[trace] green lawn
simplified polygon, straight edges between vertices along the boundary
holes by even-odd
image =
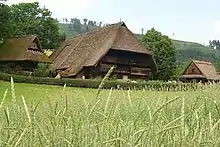
[[[207,86],[204,90],[199,90],[192,92],[176,92],[146,91],[142,90],[136,91],[102,90],[99,96],[96,98],[97,90],[93,89],[84,89],[68,87],[64,87],[43,85],[21,84],[15,83],[15,93],[17,102],[13,102],[14,98],[11,93],[10,83],[0,81],[0,98],[4,95],[5,90],[8,88],[8,95],[1,108],[0,103],[0,146],[77,146],[81,147],[90,146],[94,147],[105,146],[124,146],[128,147],[141,146],[200,146],[204,145],[215,146],[220,146],[220,102],[219,98],[220,92],[220,85]],[[21,95],[25,96],[22,102]]]

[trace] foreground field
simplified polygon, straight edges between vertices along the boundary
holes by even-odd
[[[0,146],[77,146],[81,147],[92,146],[124,146],[128,147],[141,146],[220,146],[220,102],[219,98],[220,92],[220,86],[216,85],[207,87],[203,90],[199,90],[192,92],[180,92],[138,91],[102,90],[97,98],[97,90],[93,89],[84,89],[53,86],[24,84],[12,84],[12,89],[10,83],[6,82],[0,82],[0,97],[6,100],[0,104]],[[8,87],[8,93],[4,98],[4,93]]]

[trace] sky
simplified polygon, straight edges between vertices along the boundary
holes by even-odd
[[[115,23],[120,21],[120,19],[125,22],[127,26],[132,32],[137,33],[141,33],[141,28],[144,28],[144,32],[145,32],[153,27],[159,31],[173,39],[196,42],[203,44],[208,44],[208,41],[214,39],[220,39],[220,8],[219,10],[220,1],[218,0],[150,0],[82,0],[8,0],[7,5],[15,4],[23,2],[31,2],[38,1],[42,7],[44,6],[52,12],[52,16],[59,19],[66,18],[77,18],[82,19],[86,18],[97,22],[110,23]]]

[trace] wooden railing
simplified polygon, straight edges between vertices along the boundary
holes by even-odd
[[[99,68],[101,72],[106,72],[113,66],[115,66],[116,67],[113,72],[116,73],[126,74],[139,75],[148,75],[148,74],[150,70],[149,68],[143,68],[135,67],[123,66],[111,64],[102,64],[104,63],[100,64]]]
[[[140,60],[134,59],[130,59],[115,57],[109,57],[107,56],[103,58],[102,61],[104,63],[114,64],[121,65],[125,65],[136,66],[140,66],[142,67],[149,66],[145,64],[147,63],[143,63],[145,62]]]

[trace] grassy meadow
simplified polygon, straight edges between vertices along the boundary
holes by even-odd
[[[5,82],[0,82],[0,146],[63,146],[86,147],[113,146],[120,147],[163,146],[188,146],[220,146],[220,96],[220,85],[207,86],[203,89],[187,92],[152,91],[138,90],[140,91],[124,90],[102,90],[97,97],[97,89],[84,89],[69,87],[65,87],[43,85],[21,84]]]

